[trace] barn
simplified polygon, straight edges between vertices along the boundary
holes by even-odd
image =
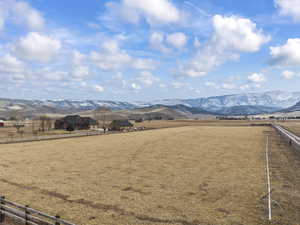
[[[4,121],[2,120],[0,120],[0,127],[4,127]]]
[[[113,120],[109,126],[109,129],[115,131],[119,131],[124,129],[133,127],[133,124],[128,121],[130,120]]]
[[[97,125],[97,121],[89,117],[81,117],[78,115],[69,115],[61,119],[56,120],[55,123],[55,129],[66,129],[71,127],[74,130],[80,130],[89,129],[93,126],[95,126]]]

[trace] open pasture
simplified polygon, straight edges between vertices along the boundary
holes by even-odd
[[[62,217],[78,224],[90,225],[137,224],[172,224],[185,225],[208,224],[266,224],[266,203],[260,199],[266,194],[265,159],[265,138],[263,131],[270,128],[260,127],[225,127],[191,126],[112,135],[18,144],[3,145],[0,150],[1,156],[0,170],[1,194],[14,201],[31,206],[51,214],[59,213]]]
[[[296,135],[300,136],[300,121],[299,120],[295,121],[289,121],[278,123],[290,131],[296,134]]]

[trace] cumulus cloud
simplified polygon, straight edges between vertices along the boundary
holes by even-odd
[[[135,83],[132,83],[131,85],[131,89],[134,90],[141,90],[141,86]]]
[[[236,89],[236,86],[234,84],[228,83],[224,83],[224,85],[223,83],[221,87],[224,89],[233,90],[231,89]]]
[[[115,17],[120,18],[127,21],[127,22],[137,24],[143,19],[152,26],[161,25],[180,22],[181,18],[182,18],[182,14],[178,8],[169,0],[154,0],[150,1],[146,0],[122,0],[118,3],[114,2],[108,2],[106,6],[109,15],[105,17],[105,20],[109,22]]]
[[[104,91],[104,89],[101,85],[95,84],[97,85],[93,85],[92,88],[95,92],[99,92],[100,93]]]
[[[170,52],[170,48],[169,50],[165,45],[165,37],[163,33],[157,32],[152,32],[150,36],[150,43],[153,48],[160,51],[164,53],[168,53]]]
[[[270,47],[270,54],[272,58],[270,62],[270,64],[278,66],[299,66],[300,64],[300,39],[295,38],[297,39],[288,39],[286,43],[287,44],[281,45],[283,46]]]
[[[115,70],[127,67],[137,69],[146,69],[150,70],[155,69],[155,64],[153,60],[149,59],[135,58],[130,55],[124,50],[123,50],[119,47],[119,43],[115,40],[107,40],[109,41],[105,41],[102,45],[102,50],[98,52],[94,51],[92,51],[89,57],[92,62],[98,67],[103,70]]]
[[[71,58],[72,59],[72,63],[74,66],[78,66],[82,64],[82,62],[86,57],[85,55],[76,50],[73,50]]]
[[[296,74],[295,73],[295,72],[287,70],[286,70],[281,73],[282,77],[286,79],[290,79],[294,78]]]
[[[85,66],[76,66],[78,67],[74,67],[72,71],[70,73],[71,76],[76,79],[81,79],[85,78],[89,75],[90,71],[89,73],[89,67]]]
[[[35,32],[31,32],[24,37],[21,37],[19,41],[14,45],[14,51],[17,56],[21,58],[26,60],[40,62],[45,63],[51,61],[57,54],[61,48],[61,44],[59,40],[54,39],[45,35],[40,34]]]
[[[60,70],[57,70],[53,68],[49,67],[45,67],[38,70],[32,72],[31,75],[35,76],[32,78],[36,78],[41,79],[41,78],[45,80],[54,81],[60,81],[68,79],[69,78],[68,74],[69,76],[68,72]]]
[[[151,85],[155,83],[160,81],[160,79],[152,74],[151,72],[147,71],[142,71],[140,75],[136,77],[136,80],[145,85]]]
[[[12,3],[12,7],[11,9],[15,15],[14,16],[15,21],[20,24],[24,24],[27,26],[31,29],[41,29],[44,25],[44,19],[39,11],[38,11],[30,6],[27,2],[19,1],[11,1]]]
[[[10,74],[12,73],[17,74],[15,73],[20,73],[24,72],[25,66],[23,62],[12,56],[8,54],[7,55],[0,57],[0,73],[6,73]]]
[[[280,14],[286,16],[290,16],[296,21],[300,21],[300,1],[298,0],[275,0],[275,4],[280,10]]]
[[[227,16],[215,15],[213,18],[213,27],[214,31],[212,37],[204,47],[198,51],[192,60],[185,66],[179,69],[182,74],[189,77],[197,77],[206,75],[209,72],[229,60],[235,60],[239,58],[240,53],[249,53],[258,51],[262,45],[269,41],[270,37],[266,35],[260,30],[256,26],[250,19],[243,18],[236,16]]]
[[[22,25],[27,27],[31,30],[38,30],[43,28],[45,23],[44,19],[42,15],[39,11],[35,9],[28,3],[24,1],[8,0],[2,0],[0,3],[0,28],[2,28],[3,30],[6,21],[11,22],[15,24]]]
[[[171,85],[173,88],[178,89],[183,88],[187,86],[187,83],[181,82],[175,81],[177,82],[172,82]]]
[[[184,47],[185,46],[187,42],[187,38],[185,34],[181,32],[176,32],[178,33],[174,33],[167,36],[167,42],[173,46],[179,49]]]
[[[138,70],[154,70],[156,67],[156,63],[151,59],[147,59],[137,58],[132,60],[132,67]]]
[[[250,75],[249,74],[248,79],[249,81],[257,83],[265,82],[266,80],[265,76],[263,74],[259,73],[254,73]]]
[[[219,84],[218,86],[215,82],[213,82],[207,81],[209,82],[205,82],[205,86],[209,87],[218,88],[219,88]]]
[[[107,70],[119,69],[125,65],[129,64],[132,60],[130,55],[125,51],[120,49],[118,43],[115,41],[108,41],[104,43],[103,42],[102,48],[104,49],[100,52],[94,52],[96,51],[91,52],[90,57],[90,58],[94,64],[100,68],[100,69]]]

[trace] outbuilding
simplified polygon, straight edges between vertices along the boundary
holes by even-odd
[[[55,129],[67,129],[80,130],[89,129],[92,127],[97,125],[97,121],[89,117],[81,117],[78,115],[69,115],[61,119],[56,120],[55,123]]]
[[[119,131],[124,129],[133,127],[133,124],[128,121],[130,120],[113,120],[109,126],[109,129],[115,131]]]

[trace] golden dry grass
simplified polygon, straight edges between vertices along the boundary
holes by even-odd
[[[192,126],[215,126],[220,127],[235,126],[248,126],[251,124],[263,124],[271,122],[269,121],[263,121],[265,120],[259,121],[238,120],[186,120],[157,120],[155,121],[145,121],[141,123],[137,123],[134,125],[138,127],[155,128],[169,128],[173,127]]]
[[[297,135],[300,136],[300,122],[299,120],[297,121],[293,121],[281,122],[280,125],[284,126],[286,128]]]
[[[266,216],[265,211],[266,206],[260,199],[266,193],[265,174],[265,160],[264,156],[265,142],[263,131],[270,128],[254,127],[224,127],[190,126],[192,127],[171,128],[141,132],[40,142],[19,144],[2,145],[0,150],[1,156],[0,169],[1,194],[5,195],[10,199],[33,207],[52,214],[59,213],[64,218],[78,224],[91,225],[104,225],[167,224],[185,225],[208,224],[264,224]]]

